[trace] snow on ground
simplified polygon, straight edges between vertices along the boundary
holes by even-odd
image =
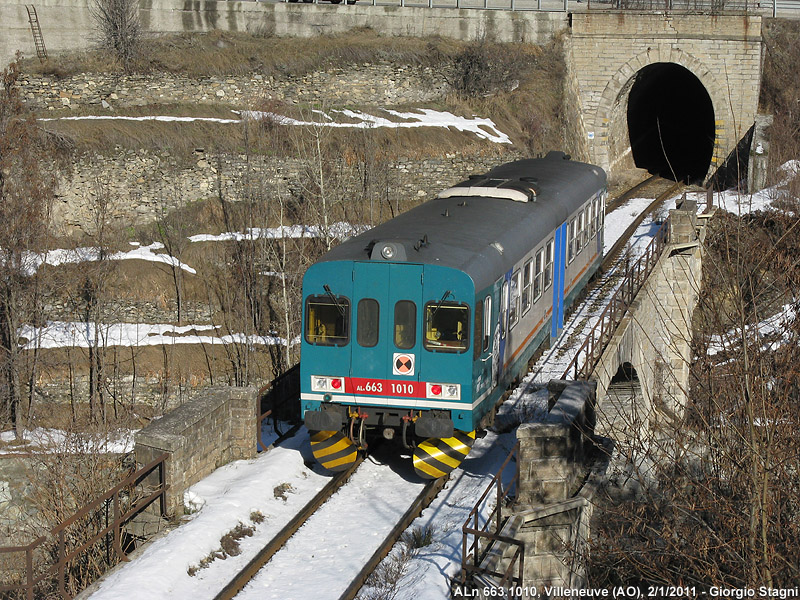
[[[139,600],[161,600],[168,598],[201,600],[214,597],[230,580],[329,480],[331,476],[318,474],[304,465],[304,459],[310,458],[308,434],[301,434],[252,460],[234,462],[220,468],[187,491],[187,501],[198,508],[189,521],[147,547],[129,563],[124,563],[105,578],[91,596],[92,600],[118,600],[122,598],[135,598]],[[187,573],[190,568],[199,565],[201,560],[220,548],[220,539],[240,523],[254,527],[254,535],[240,540],[241,554],[215,560],[192,576]],[[285,493],[285,501],[274,490],[282,484],[290,484],[291,490]],[[250,518],[256,510],[266,518],[262,523],[256,525]],[[296,564],[291,568],[294,573],[303,573],[303,564]]]
[[[33,274],[44,264],[54,266],[86,262],[92,262],[100,260],[100,249],[95,247],[81,247],[73,249],[57,249],[49,250],[43,253],[27,253],[23,258],[26,273]],[[178,267],[192,274],[196,274],[196,270],[168,254],[153,252],[164,248],[163,243],[157,242],[142,247],[138,242],[129,242],[135,248],[126,252],[117,252],[107,255],[104,259],[113,261],[132,260],[142,260],[160,263]]]
[[[241,117],[234,119],[226,119],[207,117],[154,116],[129,116],[103,115],[60,117],[39,119],[43,121],[65,120],[72,121],[81,120],[147,122],[204,122],[228,124],[237,124],[249,120],[270,120],[282,125],[313,127],[348,128],[368,129],[373,128],[392,128],[396,129],[425,127],[452,128],[464,132],[471,132],[482,138],[495,143],[511,144],[510,138],[499,130],[491,119],[476,117],[460,117],[448,112],[424,109],[413,112],[401,112],[390,110],[383,111],[401,121],[396,121],[362,112],[349,110],[333,110],[329,112],[341,114],[356,122],[337,122],[329,114],[318,111],[314,111],[324,119],[309,121],[295,119],[274,113],[258,111],[232,111]]]
[[[246,600],[304,600],[308,598],[337,600],[400,518],[412,504],[424,485],[420,479],[404,469],[408,464],[403,465],[396,470],[386,465],[374,463],[368,458],[356,471],[349,482],[330,498],[288,542],[244,589],[237,597]],[[304,570],[297,567],[304,563],[312,567]]]
[[[112,324],[99,324],[99,345],[108,347],[112,346],[135,347],[182,344],[228,344],[235,343],[253,345],[286,345],[286,339],[278,337],[236,334],[217,335],[201,335],[196,332],[217,330],[218,326],[212,325],[192,325],[180,326],[168,324],[114,323]],[[19,336],[27,341],[21,349],[75,347],[88,348],[94,345],[96,333],[94,323],[79,322],[49,321],[44,327],[35,327],[27,325],[20,328]]]
[[[5,454],[34,451],[39,452],[54,451],[60,453],[72,454],[89,453],[123,453],[132,452],[134,445],[134,431],[122,430],[101,435],[95,435],[84,433],[79,434],[52,429],[38,428],[31,430],[25,430],[22,435],[22,444],[16,438],[15,431],[7,431],[0,433],[0,441],[7,443],[16,441],[16,445],[0,448],[0,455]]]
[[[190,236],[189,241],[193,242],[250,241],[261,239],[277,239],[288,238],[292,239],[303,238],[319,238],[325,236],[325,231],[323,227],[318,225],[294,225],[274,228],[249,228],[242,232],[224,232],[220,234],[201,234]],[[337,222],[327,228],[327,234],[332,238],[343,240],[369,229],[368,226],[351,224],[343,222]]]
[[[789,326],[797,319],[800,305],[796,302],[784,305],[773,315],[756,324],[745,326],[744,337],[751,340],[763,340],[768,344],[763,350],[774,350],[791,341],[793,336],[789,333]],[[734,347],[739,347],[743,336],[740,328],[736,328],[729,331],[722,336],[714,335],[709,344],[707,354],[712,357],[725,350],[729,350]]]
[[[713,199],[714,205],[737,215],[742,215],[773,208],[773,204],[781,200],[790,200],[794,199],[785,187],[800,174],[800,160],[791,160],[778,167],[785,177],[775,185],[751,194],[743,193],[736,190],[729,190],[719,193],[715,193]],[[698,206],[705,205],[706,199],[705,192],[687,194],[687,198],[697,200]]]

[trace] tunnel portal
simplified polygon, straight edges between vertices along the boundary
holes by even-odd
[[[714,148],[715,136],[715,118],[711,98],[700,80],[686,68],[674,63],[655,63],[642,68],[636,75],[628,97],[627,120],[632,154],[636,166],[666,178],[692,183],[701,183],[708,171]]]

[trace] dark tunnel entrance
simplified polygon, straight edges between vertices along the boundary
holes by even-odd
[[[684,67],[673,63],[654,63],[640,70],[637,74],[628,99],[627,119],[632,153],[636,166],[666,178],[693,183],[702,182],[708,170],[713,153],[715,136],[715,123],[712,102],[705,88],[698,78]]]

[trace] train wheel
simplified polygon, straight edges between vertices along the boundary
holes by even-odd
[[[312,452],[316,460],[326,469],[332,471],[342,471],[346,469],[354,463],[357,457],[357,449],[354,443],[346,436],[342,433],[337,431],[318,431],[311,434],[311,446]]]
[[[415,470],[419,476],[425,479],[435,479],[446,475],[459,466],[468,454],[475,441],[475,430],[469,433],[455,430],[452,438],[429,438],[414,448],[413,457],[413,463]]]

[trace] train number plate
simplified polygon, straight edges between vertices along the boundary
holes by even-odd
[[[420,397],[424,398],[426,394],[426,387],[424,382],[416,382],[358,378],[346,378],[346,392],[354,394],[364,394],[385,396],[408,397]]]

